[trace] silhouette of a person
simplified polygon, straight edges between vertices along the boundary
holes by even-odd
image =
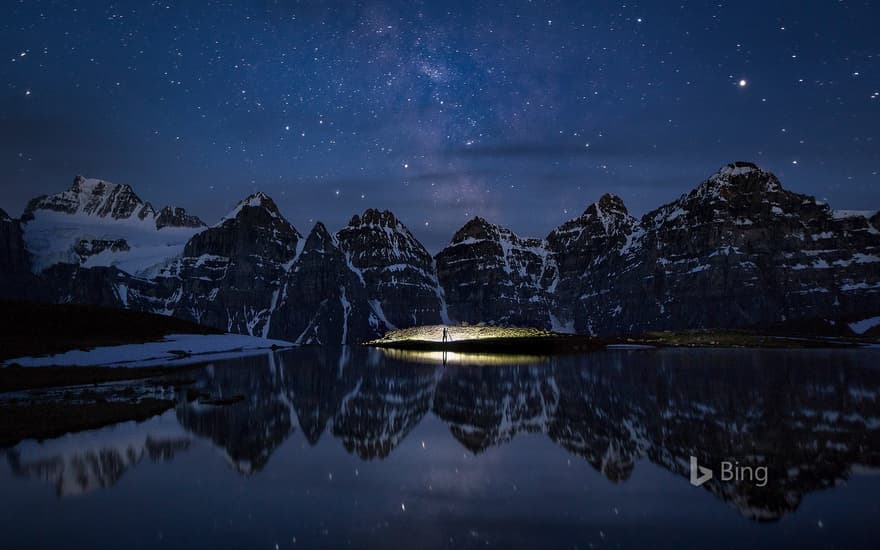
[[[442,336],[442,340],[445,344],[449,339],[448,329],[445,326],[443,329]]]

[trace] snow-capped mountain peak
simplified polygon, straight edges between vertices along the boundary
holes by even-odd
[[[405,225],[391,212],[387,210],[367,209],[361,216],[355,215],[346,227],[340,230],[336,236],[342,247],[352,258],[357,267],[367,267],[387,263],[430,263],[431,256]]]
[[[480,216],[476,216],[466,222],[453,236],[450,245],[455,245],[463,242],[468,239],[492,239],[497,237],[498,232],[498,228]]]
[[[438,285],[431,255],[404,224],[391,212],[386,210],[368,209],[361,215],[352,216],[350,223],[338,232],[336,236],[348,267],[368,290],[367,294],[377,322],[381,320],[386,326],[438,323],[442,316],[442,294]]]
[[[203,227],[201,221],[180,208],[166,208],[158,215],[150,203],[142,200],[129,185],[76,176],[70,188],[60,193],[38,197],[30,201],[21,219],[23,226],[26,245],[33,257],[32,269],[38,273],[57,263],[75,264],[87,267],[113,266],[132,274],[142,274],[180,254],[186,241]]]
[[[779,181],[774,174],[763,170],[754,163],[738,161],[723,166],[714,174],[708,178],[692,192],[712,197],[719,197],[726,199],[733,195],[745,193],[759,193],[763,192],[776,193],[783,191]]]
[[[69,190],[57,194],[39,197],[29,202],[21,221],[30,222],[38,215],[39,211],[52,211],[62,213],[116,221],[125,220],[154,223],[155,211],[151,205],[141,200],[128,185],[111,183],[98,179],[91,179],[76,175]]]
[[[272,218],[283,219],[279,210],[273,199],[263,192],[255,192],[238,203],[235,208],[230,211],[217,225],[219,226],[228,220],[239,218],[243,211],[250,209],[260,208],[266,211]]]
[[[547,239],[555,250],[569,249],[576,247],[590,246],[593,240],[622,235],[631,233],[638,222],[635,218],[630,215],[622,199],[615,195],[608,193],[592,204],[577,218],[567,221],[549,235]]]
[[[354,215],[348,225],[354,227],[365,225],[376,225],[386,227],[396,227],[402,224],[391,211],[369,208],[360,216]]]
[[[541,284],[551,263],[545,241],[538,239],[523,239],[509,229],[491,223],[479,216],[470,220],[454,235],[450,244],[436,256],[438,278],[443,286],[450,318],[472,322],[483,322],[487,316],[500,324],[519,325],[529,324],[524,319],[546,319],[547,312]],[[480,305],[476,309],[470,305],[476,302]],[[475,310],[492,313],[484,315]]]
[[[329,250],[334,250],[338,248],[338,244],[335,237],[327,230],[325,225],[320,221],[315,223],[312,229],[306,238],[304,249],[314,253],[323,253]]]
[[[541,239],[527,238],[522,238],[509,229],[492,223],[479,216],[475,216],[457,231],[451,240],[449,247],[453,247],[461,245],[471,245],[485,241],[499,245],[502,251],[507,251],[513,248],[539,248],[543,246]]]
[[[880,213],[873,211],[836,211],[812,197],[783,189],[774,175],[750,163],[736,162],[725,166],[685,194],[636,220],[618,196],[606,194],[543,239],[525,239],[478,216],[468,221],[433,259],[406,226],[389,211],[367,209],[334,235],[319,222],[304,240],[265,193],[250,194],[220,225],[203,229],[181,209],[168,207],[153,218],[140,219],[137,213],[152,211],[130,188],[78,177],[66,192],[32,200],[29,219],[0,222],[1,267],[2,274],[35,270],[41,277],[18,278],[28,284],[42,279],[53,300],[98,303],[175,315],[229,331],[275,336],[304,343],[350,343],[377,336],[389,328],[453,322],[533,326],[593,334],[616,334],[696,327],[723,328],[806,319],[858,320],[876,318],[880,293],[876,267],[880,264]],[[58,262],[74,265],[45,270]],[[120,270],[86,268],[110,266]]]

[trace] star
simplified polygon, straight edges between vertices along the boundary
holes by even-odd
[[[223,192],[202,201],[196,186],[143,190],[143,194],[184,203],[208,220],[226,213],[225,201],[249,194],[249,181],[267,182],[267,192],[302,197],[279,207],[333,224],[359,199],[413,221],[433,253],[446,245],[461,212],[486,211],[525,236],[544,234],[561,219],[560,199],[571,214],[592,197],[622,186],[664,179],[648,168],[665,156],[678,154],[689,175],[657,193],[671,198],[687,180],[706,176],[694,168],[753,154],[768,169],[795,168],[791,154],[806,157],[810,168],[793,187],[818,195],[829,194],[833,204],[880,204],[877,186],[847,185],[843,165],[862,183],[876,169],[880,92],[871,69],[878,58],[871,26],[853,23],[877,19],[870,2],[847,3],[846,9],[821,2],[772,9],[763,26],[734,25],[738,9],[729,2],[713,2],[710,24],[704,11],[647,3],[579,9],[577,1],[490,3],[480,9],[411,9],[407,2],[391,0],[364,10],[364,18],[337,17],[341,3],[327,2],[305,11],[283,1],[265,13],[234,2],[210,13],[210,25],[192,25],[195,10],[170,1],[159,3],[166,23],[145,34],[150,19],[137,0],[116,0],[106,16],[72,9],[69,27],[53,33],[45,22],[60,18],[36,2],[18,2],[4,20],[7,45],[0,57],[8,90],[0,102],[1,113],[28,112],[4,120],[11,135],[35,136],[43,162],[27,178],[17,175],[14,192],[0,194],[0,208],[21,212],[29,199],[28,178],[44,182],[40,192],[56,192],[57,166],[84,171],[77,134],[51,131],[70,123],[103,140],[119,140],[120,157],[102,163],[111,182],[142,165],[144,151],[155,151],[169,160],[160,168],[147,163],[145,181],[222,181]],[[642,215],[660,203],[639,192],[628,206]],[[323,193],[308,193],[312,179],[324,183],[338,201],[329,206]],[[816,36],[815,29],[839,28],[839,39]],[[0,157],[16,158],[15,141],[0,147]],[[717,127],[750,129],[720,135]],[[248,40],[216,40],[245,32]],[[119,52],[105,51],[109,43],[118,44]],[[758,10],[759,0],[741,0]],[[539,191],[546,178],[552,192]],[[836,132],[822,131],[833,120]],[[687,49],[699,43],[700,56]]]

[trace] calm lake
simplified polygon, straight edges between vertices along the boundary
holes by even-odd
[[[181,381],[227,404],[211,404],[178,390],[176,407],[140,423],[132,421],[40,442],[29,439],[0,452],[0,526],[3,547],[277,547],[428,548],[755,547],[762,546],[877,548],[880,527],[880,350],[625,350],[547,358],[395,353],[361,348],[308,348],[216,361],[180,374]],[[739,468],[766,468],[766,485],[758,487],[756,479],[722,480],[720,464],[725,461]],[[690,484],[691,456],[715,472],[701,487]]]

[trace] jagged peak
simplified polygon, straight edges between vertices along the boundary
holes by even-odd
[[[151,222],[155,212],[150,204],[141,200],[128,184],[117,184],[99,179],[88,178],[77,174],[68,190],[59,193],[37,197],[29,202],[22,217],[23,222],[33,221],[36,211],[45,210],[100,218],[138,220]]]
[[[277,206],[273,200],[264,192],[259,191],[251,194],[238,203],[236,207],[225,216],[221,222],[239,217],[246,208],[263,208],[274,218],[278,218],[283,219]]]
[[[131,187],[125,184],[111,183],[111,182],[96,178],[88,178],[82,175],[78,174],[73,177],[73,182],[70,186],[70,192],[79,194],[82,193],[89,193],[99,186],[114,187],[121,187],[131,189]]]
[[[240,206],[259,207],[264,207],[277,210],[277,207],[272,198],[262,191],[258,191],[251,194],[240,202]]]
[[[494,224],[479,216],[476,216],[467,222],[454,235],[450,244],[455,245],[463,243],[484,240],[488,240],[500,242],[503,241],[516,246],[529,247],[541,246],[541,239],[527,238],[522,238],[511,230],[505,227]]]
[[[757,164],[746,161],[734,161],[736,162],[729,163],[719,169],[716,175],[741,175],[757,171],[758,172],[764,172]]]
[[[136,194],[131,186],[127,184],[119,184],[96,178],[87,178],[81,175],[74,176],[69,192],[79,195],[91,195],[103,192],[111,193],[115,191],[118,193],[130,194],[138,201],[143,202]]]
[[[781,184],[775,175],[762,169],[753,163],[744,161],[736,161],[723,166],[714,174],[709,177],[698,189],[703,188],[711,192],[718,192],[723,188],[729,192],[735,192],[753,187],[755,182],[760,182],[760,190],[772,192],[782,191]]]
[[[480,216],[475,216],[465,224],[465,226],[473,224],[482,226],[487,227],[498,227],[494,224],[493,224],[484,218]]]
[[[184,208],[173,206],[165,206],[156,214],[156,225],[158,230],[164,227],[205,227],[204,223],[201,219],[194,215],[189,214]]]
[[[390,210],[381,210],[369,208],[360,216],[356,214],[352,217],[349,223],[349,227],[356,227],[364,225],[375,225],[387,227],[395,227],[402,224],[396,216]]]
[[[354,264],[360,266],[371,265],[375,267],[377,262],[390,261],[395,263],[430,262],[431,255],[407,227],[391,211],[369,208],[361,215],[354,215],[348,225],[337,232],[336,238],[341,248],[351,259]]]
[[[479,216],[475,216],[464,224],[454,235],[451,242],[454,243],[462,242],[468,238],[485,239],[496,239],[499,233],[500,227],[487,221],[486,219]]]
[[[581,215],[562,224],[549,235],[547,239],[562,239],[569,243],[579,239],[586,229],[590,235],[611,235],[616,234],[623,230],[629,233],[637,220],[630,215],[622,199],[616,195],[609,193],[605,193],[595,202],[588,206]],[[602,229],[597,229],[600,224]]]
[[[338,248],[338,243],[336,238],[330,233],[322,222],[318,221],[311,229],[305,241],[304,251],[318,250],[325,251],[326,247]]]
[[[272,239],[280,243],[285,242],[284,247],[292,246],[303,237],[299,232],[281,213],[274,201],[266,194],[262,192],[256,192],[246,197],[228,214],[212,227],[217,228],[232,228],[237,227],[270,231],[273,235]]]
[[[167,205],[161,209],[158,213],[177,214],[184,214],[187,212],[184,208],[171,205]]]
[[[724,210],[734,203],[753,204],[775,204],[781,194],[789,198],[816,203],[814,198],[784,190],[776,176],[772,173],[764,170],[752,162],[738,161],[724,166],[692,190],[682,195],[676,200],[647,213],[642,219],[643,224],[652,224],[672,222],[679,224],[686,223],[686,214],[707,207]]]
[[[469,227],[476,228],[482,228],[488,230],[505,230],[507,229],[497,224],[495,224],[480,216],[476,216],[466,222],[462,229]]]
[[[622,199],[616,195],[609,193],[604,193],[598,200],[587,207],[580,217],[570,221],[569,223],[581,223],[595,219],[600,220],[607,229],[610,224],[621,219],[632,219]]]
[[[332,234],[328,231],[325,225],[321,221],[317,221],[314,225],[309,234],[310,235],[320,235],[332,238]]]
[[[598,210],[602,210],[602,211],[619,213],[628,214],[628,211],[623,201],[619,196],[609,193],[604,193],[597,202],[592,205]]]
[[[6,222],[7,221],[11,221],[12,218],[1,208],[0,209],[0,221]]]

